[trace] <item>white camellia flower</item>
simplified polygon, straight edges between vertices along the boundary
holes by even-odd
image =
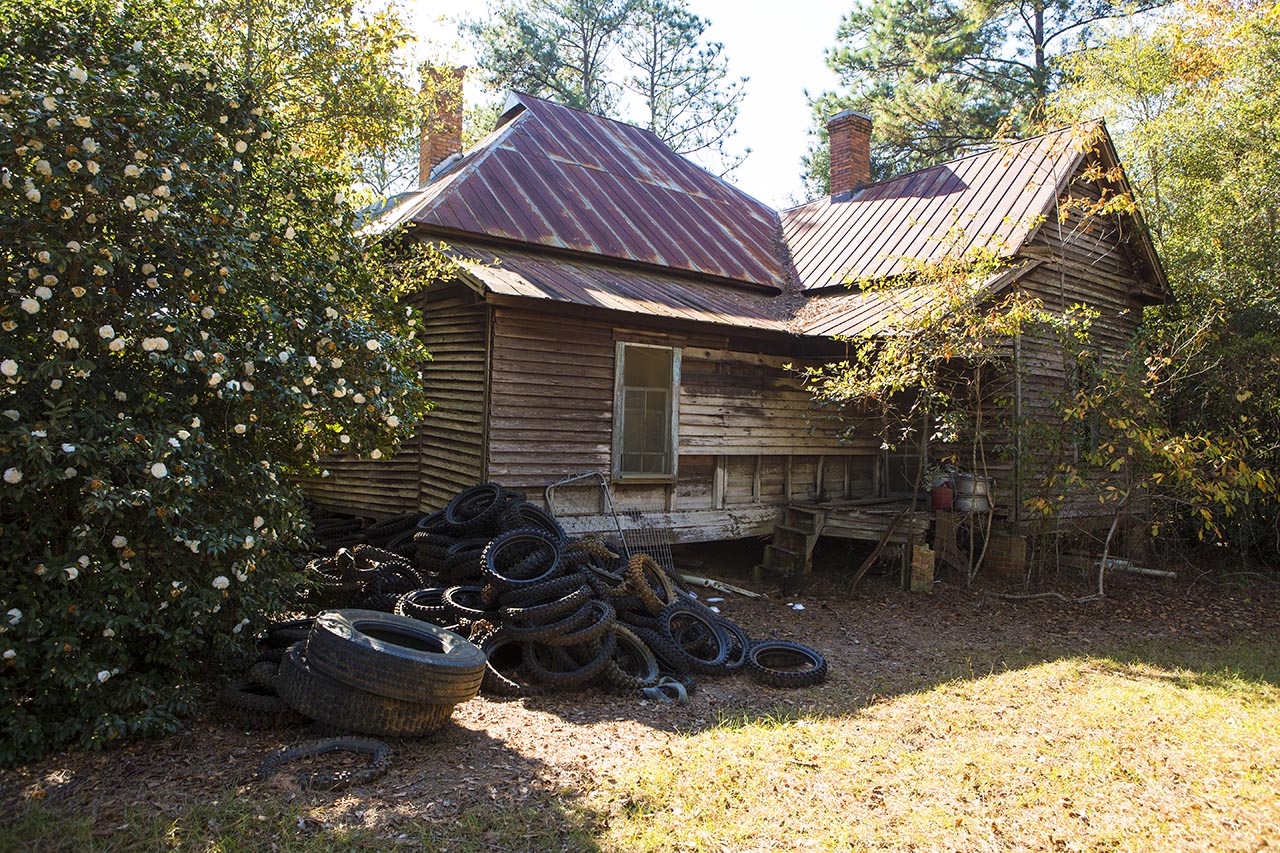
[[[97,175],[100,171],[100,166],[96,160],[89,160],[86,166],[91,175]]]
[[[289,359],[289,352],[281,351],[278,355],[278,360],[282,363],[286,363]]]
[[[242,140],[236,142],[234,148],[237,153],[244,153],[247,149],[247,144]]]
[[[135,164],[132,163],[125,166],[123,173],[125,177],[138,177],[141,173],[141,168]]]
[[[326,316],[330,319],[337,319],[339,315],[336,309],[330,306],[325,308],[325,312]]]
[[[186,440],[190,437],[190,433],[185,429],[180,429],[177,433],[177,437],[182,440]]]
[[[86,137],[82,139],[80,146],[87,154],[94,154],[101,148],[93,137]]]
[[[284,235],[285,239],[291,240],[295,238],[296,234],[295,229],[291,226],[287,226]]]
[[[23,478],[23,474],[21,470],[12,466],[4,471],[3,478],[5,482],[12,485],[20,482]]]
[[[73,117],[72,121],[74,125],[83,128],[87,128],[92,125],[92,121],[90,117],[81,115]]]
[[[14,649],[11,648],[6,650],[3,654],[3,660],[12,660],[16,658],[17,654]]]
[[[135,197],[131,195],[124,197],[122,204],[124,208],[131,211],[135,211],[137,208],[137,203]]]
[[[21,300],[20,306],[24,312],[34,315],[40,311],[40,304],[36,299],[28,297]]]
[[[255,516],[253,520],[253,527],[257,529],[261,528],[265,523],[265,519],[261,516]]]
[[[254,545],[256,541],[254,535],[247,535],[244,540],[243,546],[246,550],[251,549]]]
[[[366,340],[366,347],[371,351],[376,351],[380,348],[380,344],[377,340],[373,339]]]
[[[74,566],[69,566],[64,569],[68,580],[75,580],[79,574],[79,569]]]
[[[334,357],[331,361],[331,366],[335,369],[341,368],[344,363],[342,359]]]
[[[150,472],[153,477],[158,479],[162,479],[168,476],[168,470],[164,463],[160,462],[155,462],[150,468]]]
[[[13,608],[7,611],[8,621],[11,626],[16,626],[21,620],[23,616],[23,612],[17,608]]]
[[[239,423],[241,424],[237,424],[233,427],[233,431],[237,434],[244,434],[247,428],[245,424]]]
[[[370,458],[376,460],[380,459],[382,456],[382,452],[378,449],[375,448],[370,454]]]
[[[212,319],[215,315],[215,311],[211,307],[205,306],[201,311],[201,316],[205,319]]]
[[[215,372],[209,377],[208,384],[211,386],[217,386],[222,380],[221,373]]]
[[[36,288],[35,293],[37,297],[42,300],[47,301],[52,298],[53,294],[51,289],[46,286],[40,286]]]
[[[345,445],[350,443],[350,436],[346,434],[342,434],[339,438],[340,442]]]
[[[97,680],[101,683],[105,683],[111,676],[111,672],[107,670],[102,670],[97,673]]]
[[[108,344],[108,348],[110,351],[117,352],[121,351],[125,346],[125,342],[123,338],[115,338]]]
[[[114,548],[120,549],[124,548],[128,543],[127,538],[122,535],[117,535],[113,537],[111,544]]]
[[[233,160],[232,165],[233,171],[238,172],[243,172],[243,164],[238,158]]]
[[[219,575],[213,579],[212,584],[213,588],[220,590],[224,590],[228,588],[230,584],[229,579],[225,576]]]
[[[64,443],[61,445],[61,449],[64,453],[68,453],[68,454],[76,452],[77,448],[75,445],[68,443]]]
[[[398,417],[394,415],[390,415],[386,420],[386,422],[390,427],[394,428],[398,427],[400,422]]]
[[[57,390],[61,388],[63,384],[63,380],[59,379],[55,379],[50,382],[50,386],[53,390]]]
[[[56,343],[65,344],[70,338],[69,334],[64,330],[59,329],[54,331],[51,336]]]
[[[115,337],[115,332],[112,326],[110,324],[99,327],[98,332],[99,336],[104,339],[109,339]]]
[[[102,631],[102,636],[106,638],[110,638],[115,636],[115,633],[113,629],[108,627]]]
[[[68,76],[77,83],[83,83],[87,81],[88,77],[87,71],[83,68],[79,66],[72,66],[68,72]]]
[[[174,437],[169,437],[168,442],[172,447],[176,448],[180,447],[180,441]]]
[[[36,162],[34,166],[36,172],[43,176],[50,176],[52,173],[51,165],[48,160],[41,159]]]
[[[352,400],[357,404],[365,404],[366,399],[362,393],[357,392],[353,395]]]
[[[90,559],[88,555],[81,555],[77,560],[77,562],[81,568],[87,568],[90,562]]]

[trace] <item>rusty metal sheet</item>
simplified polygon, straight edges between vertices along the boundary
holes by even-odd
[[[650,131],[517,93],[499,128],[465,158],[395,211],[398,221],[524,243],[558,248],[710,276],[730,281],[781,289],[787,282],[787,269],[774,251],[780,222],[777,212],[672,152]]]
[[[1052,206],[1085,155],[1081,140],[1087,140],[1098,128],[1091,124],[1054,132],[959,159],[866,187],[846,201],[832,202],[828,197],[782,212],[783,229],[801,284],[809,290],[841,286],[847,282],[889,277],[909,270],[913,261],[925,261],[976,248],[990,248],[1009,258],[1017,253]]]
[[[791,331],[796,299],[792,296],[777,296],[709,282],[689,276],[600,261],[549,255],[534,248],[525,249],[448,241],[449,253],[491,293],[561,302],[657,317],[781,332]]]

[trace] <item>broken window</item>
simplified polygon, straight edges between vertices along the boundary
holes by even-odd
[[[659,346],[619,343],[617,347],[614,441],[614,476],[624,478],[670,479],[676,475],[676,461],[680,357],[679,349]]]

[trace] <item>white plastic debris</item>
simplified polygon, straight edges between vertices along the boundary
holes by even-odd
[[[710,597],[705,600],[710,604],[721,603],[726,600],[722,597]]]

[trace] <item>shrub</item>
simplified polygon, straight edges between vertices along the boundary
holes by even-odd
[[[361,244],[340,176],[297,155],[267,106],[208,71],[215,65],[183,31],[178,7],[162,1],[22,3],[0,11],[0,249],[5,290],[0,306],[0,629],[0,763],[26,760],[63,743],[96,747],[124,736],[168,731],[190,706],[193,671],[248,637],[260,617],[280,605],[306,527],[299,494],[288,479],[327,453],[389,450],[425,409],[415,369],[426,356],[412,336],[415,319],[386,280],[378,248]]]

